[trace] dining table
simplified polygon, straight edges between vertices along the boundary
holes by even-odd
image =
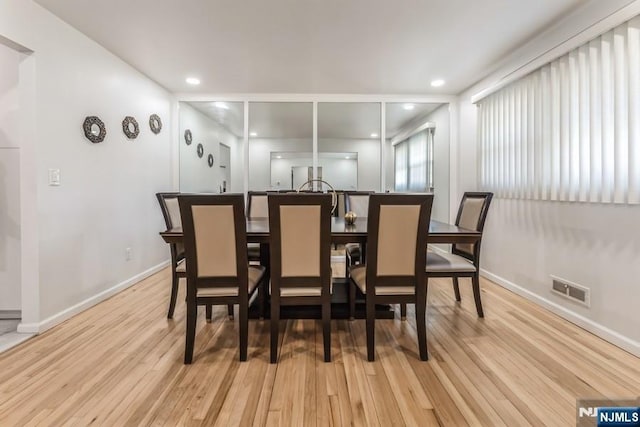
[[[366,259],[366,245],[368,234],[367,217],[358,217],[353,224],[348,224],[343,217],[331,217],[331,243],[338,244],[356,243],[361,244],[363,259]],[[473,244],[481,238],[481,232],[464,228],[432,219],[429,224],[427,243],[432,244]],[[268,278],[270,264],[269,243],[270,239],[269,224],[268,218],[254,218],[246,220],[247,243],[260,243],[260,263],[267,269],[266,274]],[[348,309],[347,298],[349,282],[347,278],[333,277],[332,318],[348,318]],[[320,307],[292,306],[283,307],[282,318],[320,318]],[[179,226],[159,233],[166,243],[174,244],[183,242],[183,232]],[[379,306],[376,310],[376,318],[392,318],[395,314],[389,306]],[[364,317],[364,305],[361,296],[356,299],[356,317]],[[254,303],[250,312],[250,317],[258,317],[258,310]]]

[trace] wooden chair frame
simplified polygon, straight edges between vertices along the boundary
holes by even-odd
[[[365,294],[366,314],[367,355],[369,361],[375,361],[375,304],[403,304],[412,303],[416,305],[416,322],[420,360],[428,360],[426,329],[426,310],[428,282],[425,269],[428,232],[433,200],[433,195],[421,194],[371,194],[369,202],[368,233],[367,246],[366,274],[366,290]],[[377,276],[378,258],[378,243],[381,205],[421,205],[418,222],[418,233],[416,237],[415,272],[414,276]],[[375,291],[376,286],[414,286],[416,291],[411,295],[377,295]],[[351,277],[350,288],[350,317],[353,318],[355,313],[355,289],[357,285]]]
[[[271,270],[270,268],[271,284],[271,350],[270,359],[271,363],[276,363],[278,350],[279,332],[280,306],[285,305],[322,305],[322,317],[324,352],[324,361],[328,363],[331,359],[330,333],[331,307],[331,231],[331,195],[326,193],[300,193],[298,194],[281,194],[269,195],[270,250]],[[282,277],[282,251],[280,206],[308,206],[320,206],[320,277]],[[281,296],[280,290],[288,287],[321,287],[321,296]]]
[[[248,288],[248,267],[246,228],[244,208],[244,195],[226,193],[222,195],[191,195],[179,196],[179,202],[182,219],[187,267],[187,309],[185,355],[184,364],[192,363],[197,316],[197,305],[204,305],[208,307],[212,305],[239,305],[240,353],[240,360],[244,362],[247,358],[248,336],[248,311],[249,299],[261,285],[260,281],[250,295]],[[209,206],[219,205],[232,206],[234,219],[236,263],[237,268],[236,276],[228,277],[198,277],[198,262],[196,248],[196,231],[194,226],[192,206]],[[238,286],[238,296],[215,296],[197,297],[198,288],[216,287],[227,287]]]
[[[169,244],[171,256],[172,281],[170,301],[167,318],[172,319],[174,314],[179,285],[179,278],[186,278],[186,272],[178,272],[177,267],[179,262],[184,259],[184,251],[180,252],[176,243]],[[177,227],[182,227],[182,224],[173,224],[166,203],[166,199],[171,198],[177,198],[181,194],[177,192],[158,192],[156,196],[161,208],[167,231]]]
[[[460,302],[461,298],[459,286],[459,278],[471,278],[474,297],[477,313],[480,318],[484,317],[484,312],[481,299],[479,274],[480,270],[480,254],[482,237],[473,245],[473,255],[457,249],[456,244],[452,245],[451,253],[460,256],[471,261],[475,267],[475,271],[454,271],[432,272],[426,273],[430,277],[450,277],[452,278],[455,297],[456,301]],[[483,231],[486,218],[492,199],[494,193],[488,192],[465,192],[460,204],[455,223],[459,227],[466,199],[475,198],[485,199],[478,219],[476,230],[482,233]]]

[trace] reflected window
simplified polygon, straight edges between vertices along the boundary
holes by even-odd
[[[187,193],[205,193],[242,192],[244,187],[243,179],[244,161],[242,154],[244,142],[244,107],[242,102],[231,102],[212,101],[208,102],[179,102],[179,121],[180,191]],[[201,145],[202,154],[198,156],[198,149]]]

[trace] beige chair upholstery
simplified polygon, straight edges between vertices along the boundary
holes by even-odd
[[[367,247],[368,253],[365,265],[351,266],[350,275],[352,285],[349,290],[349,299],[350,317],[355,318],[356,287],[365,296],[367,328],[367,354],[369,362],[374,360],[375,304],[401,304],[412,303],[416,305],[416,323],[418,331],[418,341],[421,360],[427,360],[426,325],[426,274],[425,270],[427,239],[433,199],[433,195],[421,194],[371,194],[369,198],[368,235]]]
[[[268,194],[261,192],[249,192],[248,197],[248,207],[247,218],[252,219],[258,219],[260,218],[265,219],[269,217],[268,210]]]
[[[330,361],[330,328],[331,306],[331,259],[330,255],[331,229],[331,195],[315,193],[296,193],[269,195],[269,213],[271,273],[271,363],[277,362],[280,309],[281,305],[322,305],[322,315],[324,350],[324,361]]]
[[[261,266],[250,266],[248,262],[244,198],[243,194],[225,194],[223,195],[187,195],[179,197],[180,210],[183,221],[183,232],[186,252],[187,306],[185,356],[185,364],[191,363],[193,355],[198,305],[205,305],[207,309],[206,318],[211,320],[211,305],[229,305],[231,310],[236,303],[239,307],[240,351],[240,361],[247,359],[248,333],[248,309],[249,299],[259,286],[265,273],[265,268]]]
[[[480,250],[482,237],[475,244],[454,244],[450,253],[427,253],[426,273],[430,277],[451,277],[453,285],[456,301],[461,301],[459,278],[470,278],[471,280],[477,313],[479,317],[484,317],[481,296],[479,274]],[[463,195],[457,215],[456,225],[465,229],[483,232],[484,225],[493,194],[485,192],[468,192]]]
[[[185,259],[183,259],[179,261],[176,267],[176,271],[180,273],[185,273],[186,275],[186,263]]]

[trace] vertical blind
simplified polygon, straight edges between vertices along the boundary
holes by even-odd
[[[495,192],[497,197],[563,201],[640,204],[640,15],[544,66],[525,77],[479,101],[478,127],[481,157],[480,181],[483,188]]]
[[[395,191],[401,192],[401,191],[424,192],[431,191],[433,187],[433,128],[429,128],[415,134],[401,142],[395,145]]]

